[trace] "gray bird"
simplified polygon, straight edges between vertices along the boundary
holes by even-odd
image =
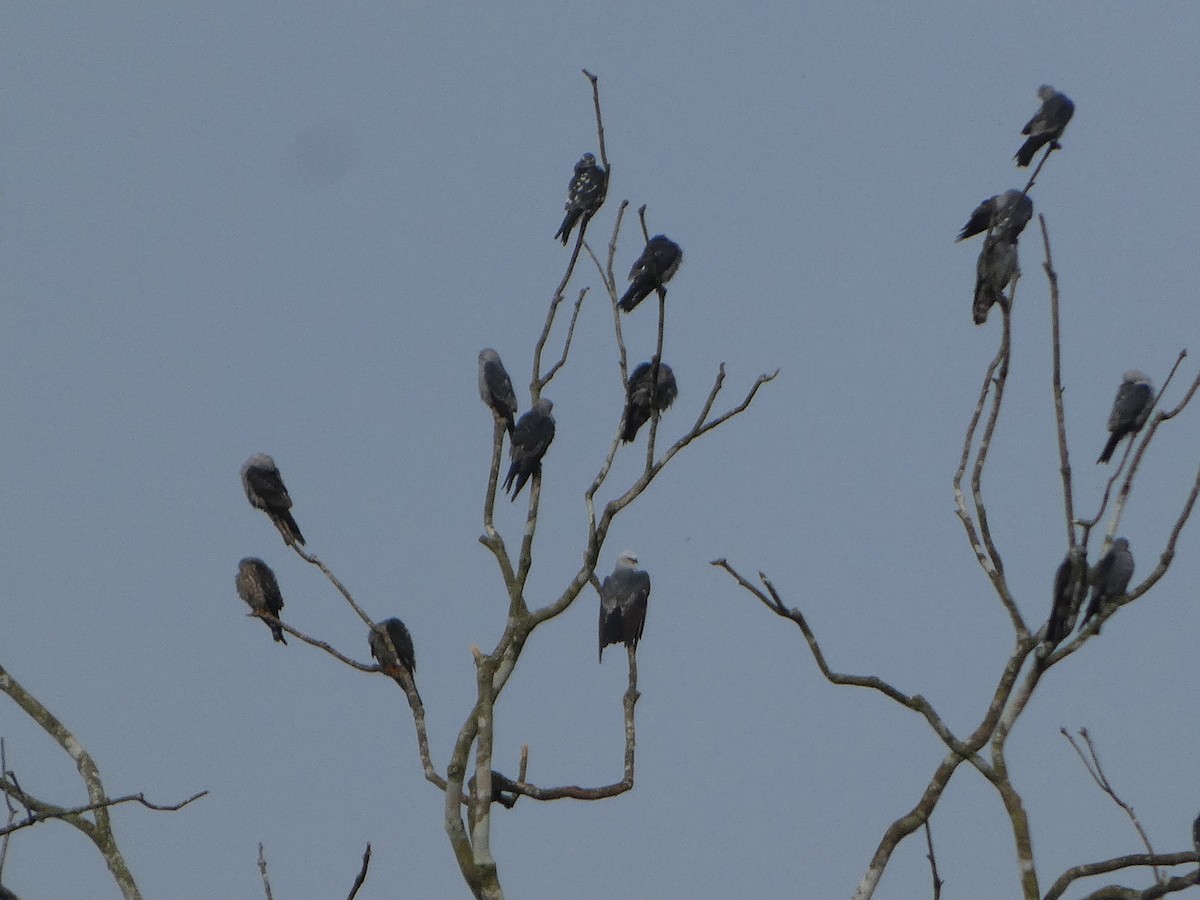
[[[1019,272],[1016,241],[1007,238],[1006,234],[994,232],[985,239],[977,263],[977,276],[973,304],[973,318],[976,325],[981,325],[986,322],[990,308],[994,303],[1006,304],[1007,300],[1003,292]]]
[[[641,426],[651,419],[653,409],[663,412],[671,406],[678,394],[677,384],[672,370],[666,363],[659,363],[657,380],[653,372],[654,365],[652,361],[640,364],[632,371],[627,384],[627,398],[623,419],[622,440],[627,443],[634,441]]]
[[[555,436],[555,421],[551,413],[554,404],[546,398],[538,398],[533,404],[531,410],[523,415],[518,422],[511,439],[510,454],[512,462],[502,489],[508,491],[512,488],[511,497],[514,501],[528,479],[532,476],[540,473],[542,460]]]
[[[619,308],[625,312],[631,311],[649,294],[667,283],[677,271],[682,260],[681,247],[662,234],[650,238],[642,253],[631,268],[629,279],[632,283],[618,303]]]
[[[380,666],[383,672],[395,678],[403,673],[411,675],[415,672],[415,654],[411,634],[400,619],[393,617],[377,623],[371,630],[369,636],[369,645],[371,653]]]
[[[515,425],[515,417],[518,407],[511,380],[497,352],[491,347],[479,351],[479,363],[478,384],[481,398],[491,409],[496,417],[504,422],[508,433],[512,435]]]
[[[282,535],[284,542],[289,545],[304,545],[305,540],[290,512],[292,502],[273,458],[267,454],[259,453],[250,457],[241,469],[241,479],[247,497],[252,506],[265,512]]]
[[[1136,435],[1147,421],[1154,403],[1154,389],[1148,376],[1137,370],[1129,370],[1124,373],[1123,380],[1117,391],[1107,425],[1110,435],[1105,447],[1097,461],[1098,464],[1109,462],[1119,442],[1127,435]]]
[[[1086,625],[1089,620],[1103,612],[1109,602],[1114,600],[1125,594],[1134,570],[1134,563],[1127,538],[1118,538],[1113,541],[1112,546],[1091,571],[1090,578],[1092,589],[1090,601],[1082,624]],[[1099,627],[1095,631],[1099,635]]]
[[[646,572],[637,568],[638,560],[634,554],[626,552],[619,557],[611,575],[605,577],[600,589],[599,640],[599,659],[602,663],[603,649],[609,645],[623,642],[626,647],[635,650],[642,635],[650,590],[650,578]]]
[[[566,214],[555,238],[561,238],[563,246],[567,245],[572,230],[577,222],[580,222],[580,233],[584,232],[590,219],[604,202],[607,186],[607,174],[603,168],[597,164],[595,156],[591,153],[585,153],[574,167],[574,174],[569,184],[567,201],[565,205]]]
[[[1004,233],[1013,244],[1031,219],[1033,214],[1033,204],[1031,199],[1018,190],[1010,190],[1001,194],[993,196],[981,202],[973,212],[956,239],[957,242],[992,229],[992,233]]]
[[[1015,155],[1018,167],[1027,167],[1036,153],[1044,144],[1051,143],[1051,149],[1059,149],[1058,139],[1062,135],[1074,112],[1074,103],[1063,94],[1048,85],[1041,85],[1038,90],[1037,95],[1043,102],[1037,113],[1031,118],[1021,132],[1029,137]]]
[[[1068,553],[1057,571],[1054,584],[1051,614],[1046,627],[1045,642],[1052,648],[1062,641],[1074,628],[1083,598],[1087,591],[1087,570],[1086,559],[1081,549],[1077,548],[1073,553]]]
[[[262,559],[251,557],[247,557],[240,560],[235,582],[238,595],[257,614],[265,614],[278,619],[284,603],[274,572]],[[268,626],[275,641],[286,644],[282,629],[279,624],[264,619],[264,623]]]

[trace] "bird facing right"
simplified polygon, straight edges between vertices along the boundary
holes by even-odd
[[[252,506],[265,512],[279,531],[285,543],[292,546],[305,544],[305,540],[290,512],[292,502],[273,458],[266,453],[258,453],[251,456],[244,464],[241,470],[241,478],[245,493]]]
[[[556,426],[552,415],[553,403],[548,399],[540,397],[533,403],[531,410],[523,415],[517,424],[511,439],[510,454],[512,461],[503,486],[504,491],[512,489],[510,498],[514,501],[529,478],[540,472],[542,459],[554,438]]]
[[[515,417],[518,406],[511,380],[497,352],[491,347],[479,351],[479,361],[478,384],[481,398],[492,411],[495,417],[503,422],[511,437],[515,427]]]
[[[632,266],[628,279],[633,282],[618,303],[619,308],[625,312],[630,312],[650,293],[665,286],[677,271],[682,260],[682,251],[678,244],[660,233],[649,240],[642,253]]]
[[[591,153],[585,153],[574,167],[574,173],[568,187],[568,199],[565,205],[566,214],[555,238],[561,238],[562,244],[567,245],[573,228],[579,221],[581,233],[585,230],[590,219],[600,208],[605,199],[607,187],[607,174],[602,166],[598,165],[595,156]]]
[[[1094,617],[1100,615],[1110,603],[1125,594],[1134,571],[1134,563],[1128,539],[1121,537],[1114,540],[1110,549],[1100,560],[1089,574],[1092,587],[1091,597],[1083,622],[1083,626]],[[1097,626],[1096,635],[1101,630]]]

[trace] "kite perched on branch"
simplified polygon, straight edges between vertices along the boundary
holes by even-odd
[[[632,283],[618,303],[619,308],[625,312],[630,312],[651,292],[664,287],[677,271],[682,260],[681,247],[662,234],[650,238],[642,253],[631,268],[629,279]]]
[[[599,642],[599,659],[602,663],[603,649],[610,644],[624,643],[626,647],[635,650],[643,632],[650,586],[650,578],[646,572],[637,568],[638,560],[634,554],[625,552],[617,560],[613,573],[605,577],[600,589]]]
[[[659,362],[657,380],[653,374],[654,365],[652,361],[640,364],[632,371],[627,384],[627,399],[623,417],[622,440],[627,443],[632,442],[643,424],[650,420],[654,408],[661,412],[669,408],[679,393],[673,372],[667,364]]]
[[[1117,391],[1108,422],[1109,439],[1096,463],[1108,463],[1119,443],[1126,435],[1137,435],[1147,420],[1154,404],[1154,391],[1150,378],[1138,370],[1130,370],[1124,373],[1123,380]]]
[[[511,489],[511,499],[515,500],[528,479],[541,471],[541,460],[547,451],[555,435],[555,422],[551,414],[553,403],[545,398],[538,398],[534,402],[531,410],[523,415],[516,425],[511,441],[510,454],[512,462],[503,486],[505,492]]]
[[[605,199],[607,187],[607,174],[603,168],[597,164],[595,156],[591,153],[585,153],[574,167],[574,174],[569,184],[568,199],[565,205],[566,214],[555,238],[561,238],[563,246],[567,245],[571,232],[577,223],[582,219],[580,226],[581,232],[585,230],[590,219],[600,208]]]
[[[1009,190],[1002,194],[993,196],[981,202],[973,212],[956,239],[957,242],[988,231],[1004,233],[1011,242],[1015,242],[1033,216],[1033,202],[1028,196],[1017,190]]]
[[[504,422],[506,429],[511,437],[515,426],[515,417],[518,406],[511,380],[497,352],[491,348],[485,348],[479,352],[479,363],[478,386],[482,400],[490,407],[496,417]]]
[[[265,512],[282,535],[284,542],[290,546],[304,545],[305,540],[290,512],[292,502],[273,458],[267,454],[259,453],[250,457],[241,469],[241,478],[246,495],[252,506]]]
[[[280,590],[274,572],[263,560],[253,557],[247,557],[240,560],[238,571],[235,581],[238,595],[253,611],[256,615],[269,615],[277,619],[284,605]],[[278,623],[263,619],[269,628],[275,641],[286,644],[282,628]]]
[[[1062,135],[1074,112],[1074,103],[1063,94],[1048,85],[1042,85],[1038,90],[1037,95],[1043,102],[1037,113],[1031,118],[1021,132],[1029,137],[1015,155],[1018,167],[1025,167],[1029,165],[1037,151],[1047,143],[1051,143],[1051,149],[1059,149],[1058,139]]]
[[[1134,570],[1134,563],[1127,539],[1122,537],[1114,540],[1112,546],[1096,565],[1090,575],[1092,590],[1090,601],[1083,621],[1085,625],[1092,618],[1102,613],[1110,602],[1125,594]],[[1099,627],[1095,633],[1099,634]]]

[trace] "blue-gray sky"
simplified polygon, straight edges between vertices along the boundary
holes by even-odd
[[[6,589],[0,661],[77,732],[100,764],[109,790],[170,802],[207,788],[211,796],[175,816],[122,809],[116,831],[146,897],[261,897],[255,845],[264,842],[279,898],[344,896],[368,840],[376,852],[363,898],[465,896],[441,824],[441,796],[421,779],[409,710],[388,678],[362,676],[303,646],[278,647],[238,601],[232,582],[241,556],[260,555],[277,570],[289,621],[367,660],[366,631],[316,571],[294,559],[240,491],[237,467],[254,451],[275,454],[309,543],[378,619],[398,614],[412,630],[435,756],[442,763],[474,693],[470,644],[491,645],[503,627],[505,599],[493,559],[477,542],[492,423],[474,388],[478,348],[498,348],[526,407],[532,345],[568,253],[553,239],[574,160],[597,145],[584,66],[600,76],[614,181],[590,237],[606,239],[619,199],[648,204],[650,227],[679,241],[687,257],[671,289],[667,353],[681,390],[659,433],[672,440],[691,423],[722,360],[732,403],[760,371],[782,370],[747,414],[686,452],[617,524],[599,569],[632,547],[655,581],[640,659],[638,778],[634,792],[599,804],[523,802],[497,814],[493,846],[510,897],[848,897],[888,822],[913,804],[943,750],[920,719],[872,695],[826,685],[792,626],[771,616],[706,563],[721,555],[749,573],[762,568],[813,623],[836,669],[877,673],[929,698],[961,732],[974,726],[1010,648],[1010,628],[954,517],[949,480],[999,323],[970,324],[976,244],[951,241],[979,200],[1024,182],[1011,161],[1043,81],[1071,95],[1078,113],[1032,195],[1049,222],[1062,289],[1067,417],[1081,511],[1093,510],[1106,474],[1093,465],[1121,372],[1139,367],[1161,382],[1178,350],[1197,341],[1195,42],[1200,12],[1193,4],[927,5],[535,4],[463,8],[401,3],[376,11],[307,2],[257,7],[220,2],[200,5],[36,3],[3,15],[0,216],[4,454],[0,530]],[[1043,884],[1069,865],[1139,849],[1125,818],[1090,783],[1057,728],[1088,725],[1114,780],[1162,851],[1188,848],[1195,794],[1196,528],[1160,586],[1045,682],[1010,742],[1009,761],[1030,812]],[[1023,240],[1012,376],[986,482],[996,537],[1023,612],[1040,622],[1065,545],[1050,399],[1047,297],[1034,225]],[[536,783],[606,784],[621,775],[621,656],[595,666],[596,596],[592,592],[536,634],[497,709],[497,767],[511,771],[525,742]],[[548,456],[532,601],[555,596],[578,564],[585,518],[582,498],[620,418],[621,394],[607,302],[586,302],[570,364],[550,388],[559,434]],[[1001,805],[976,773],[960,770],[932,823],[950,895],[1013,897],[1017,873]],[[1197,464],[1198,409],[1156,440],[1123,523],[1142,576],[1153,567]],[[74,830],[51,823],[14,838],[4,882],[24,897],[119,896],[96,853]],[[69,761],[5,701],[0,710],[9,763],[29,790],[66,805],[84,797]],[[929,892],[921,843],[899,850],[876,896],[908,898]],[[650,355],[651,307],[627,317],[631,354]],[[524,522],[524,503],[502,504],[497,523],[514,545]],[[642,441],[616,465],[614,491],[642,460]],[[642,244],[627,230],[617,256],[622,275]]]

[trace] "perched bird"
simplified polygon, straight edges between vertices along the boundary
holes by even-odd
[[[638,365],[630,375],[627,385],[627,400],[623,417],[622,440],[627,443],[634,441],[641,426],[651,419],[653,409],[663,412],[671,406],[678,394],[677,384],[672,370],[666,363],[659,363],[657,381],[653,373],[654,364],[652,360]]]
[[[1127,538],[1117,538],[1107,553],[1103,556],[1090,573],[1092,589],[1089,604],[1083,620],[1084,626],[1092,618],[1102,613],[1107,603],[1123,595],[1126,591],[1134,570],[1134,563]],[[1099,635],[1099,627],[1095,632]]]
[[[262,559],[251,557],[247,557],[240,560],[235,582],[238,595],[257,615],[266,614],[278,619],[284,604],[274,572]],[[286,644],[282,629],[279,624],[264,619],[275,641]]]
[[[1152,384],[1148,376],[1137,370],[1129,370],[1124,373],[1123,380],[1117,391],[1107,425],[1110,435],[1105,447],[1097,461],[1098,464],[1109,462],[1119,442],[1127,435],[1136,435],[1141,429],[1150,415],[1154,402],[1154,392]]]
[[[651,238],[631,269],[629,279],[632,283],[618,304],[622,311],[629,312],[653,291],[664,286],[674,275],[682,260],[682,252],[680,247],[664,235],[659,234]]]
[[[956,239],[957,242],[992,229],[992,233],[1002,233],[1014,244],[1032,217],[1033,205],[1031,198],[1017,190],[1009,190],[1001,194],[993,196],[981,202],[973,212]]]
[[[252,506],[265,512],[282,535],[284,542],[289,545],[304,545],[305,540],[290,512],[292,502],[273,458],[267,454],[259,453],[250,457],[241,469],[241,478],[246,495]]]
[[[1043,101],[1039,110],[1024,127],[1021,133],[1029,137],[1015,155],[1018,167],[1027,167],[1036,153],[1043,145],[1050,143],[1052,149],[1059,149],[1058,139],[1062,135],[1074,112],[1074,103],[1064,95],[1048,85],[1041,85],[1036,95]]]
[[[650,590],[650,578],[646,572],[637,568],[638,560],[634,554],[625,551],[618,559],[613,572],[603,580],[600,591],[599,640],[599,659],[602,663],[603,649],[608,645],[623,642],[626,647],[635,650],[642,635]]]
[[[478,384],[481,398],[491,409],[495,417],[503,421],[510,437],[514,431],[517,402],[510,378],[497,352],[491,348],[485,348],[479,352],[479,363]]]
[[[510,454],[512,462],[502,489],[509,491],[515,485],[511,492],[513,501],[531,476],[540,473],[541,462],[555,435],[555,421],[551,414],[553,403],[545,398],[538,398],[533,404],[531,410],[523,415],[518,422],[511,439]]]
[[[372,656],[377,661],[383,672],[399,680],[400,675],[406,673],[411,676],[415,671],[415,654],[410,632],[399,618],[391,617],[373,626],[369,635],[369,645]]]
[[[1074,552],[1069,553],[1057,570],[1054,583],[1052,608],[1044,640],[1052,648],[1062,641],[1073,629],[1076,622],[1083,597],[1086,593],[1087,569],[1086,560],[1081,549],[1077,548]]]
[[[570,234],[576,223],[580,222],[581,233],[585,230],[590,219],[598,210],[604,202],[607,186],[607,172],[597,164],[595,156],[591,153],[585,153],[575,165],[574,174],[569,184],[568,199],[565,205],[566,214],[555,238],[560,238],[564,246],[568,244]]]
[[[995,302],[1003,305],[1007,302],[1003,292],[1018,273],[1017,243],[1004,234],[993,231],[985,240],[977,262],[977,276],[973,304],[973,318],[976,325],[981,325],[986,322],[990,308]]]

